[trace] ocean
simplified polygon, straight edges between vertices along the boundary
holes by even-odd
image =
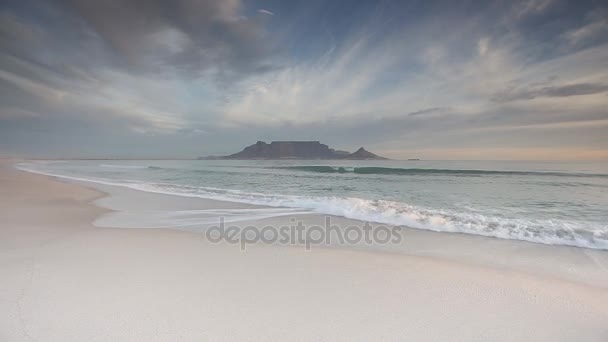
[[[295,208],[302,211],[341,216],[366,221],[434,231],[471,234],[540,243],[608,250],[608,162],[590,163],[483,161],[398,161],[246,160],[71,160],[67,161],[32,161],[19,164],[18,168],[32,172],[129,188],[144,191],[279,207]]]

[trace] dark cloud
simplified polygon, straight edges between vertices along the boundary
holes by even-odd
[[[81,67],[85,69],[118,68],[130,73],[151,72],[181,72],[182,77],[197,77],[210,71],[219,75],[238,75],[242,76],[268,71],[270,63],[268,59],[272,54],[271,40],[265,26],[269,19],[267,15],[255,12],[249,17],[240,0],[215,1],[211,0],[127,0],[123,1],[59,0],[44,2],[30,0],[9,4],[0,14],[0,51],[27,60],[60,69],[66,65]]]
[[[240,0],[213,1],[207,0],[146,1],[136,0],[117,1],[67,0],[41,1],[33,0],[7,1],[0,6],[0,120],[8,118],[14,122],[20,116],[32,124],[31,117],[45,118],[37,126],[51,124],[50,118],[58,121],[75,120],[75,125],[62,125],[67,130],[71,127],[94,131],[94,126],[113,125],[140,131],[149,132],[161,129],[172,130],[181,126],[187,110],[172,105],[171,96],[184,95],[175,91],[171,94],[162,90],[182,89],[185,84],[206,78],[211,83],[226,88],[251,75],[260,75],[276,68],[268,59],[272,53],[265,28],[269,16],[254,12],[249,18]],[[27,130],[27,125],[18,125],[19,130]],[[150,91],[154,86],[161,90]]]
[[[101,37],[116,53],[127,61],[131,67],[162,67],[183,68],[192,71],[200,72],[210,68],[216,68],[243,72],[256,71],[269,52],[269,46],[265,38],[266,33],[263,27],[264,20],[258,16],[249,17],[245,16],[240,1],[234,0],[219,1],[209,0],[136,0],[114,1],[78,0],[60,0],[62,5],[81,19],[89,27]]]
[[[608,92],[608,84],[598,83],[579,83],[560,86],[550,86],[532,89],[528,88],[524,89],[510,89],[495,95],[492,100],[496,102],[505,102],[521,100],[529,100],[541,97],[565,97],[594,94]]]

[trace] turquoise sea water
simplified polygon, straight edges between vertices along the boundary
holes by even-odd
[[[408,226],[412,228],[464,233],[552,244],[567,245],[608,250],[608,163],[592,163],[452,161],[302,161],[290,160],[268,161],[183,160],[90,161],[55,161],[22,163],[18,167],[30,171],[72,178],[130,187],[139,190],[283,207],[301,208],[310,211],[382,223]]]

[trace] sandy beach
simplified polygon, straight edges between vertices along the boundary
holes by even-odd
[[[201,233],[164,229],[135,229],[101,228],[93,225],[128,197],[110,196],[90,188],[16,170],[10,162],[3,162],[0,171],[0,341],[193,341],[220,340],[471,341],[608,341],[608,293],[605,252],[586,253],[580,248],[565,248],[553,258],[555,265],[563,264],[560,259],[573,259],[572,267],[546,266],[544,261],[526,270],[518,266],[518,260],[549,260],[549,246],[534,248],[535,244],[522,244],[520,249],[495,243],[499,259],[514,259],[513,263],[494,261],[474,262],[475,257],[442,258],[439,252],[424,255],[325,247],[307,251],[297,246],[251,245],[243,252],[233,245],[208,243]],[[466,249],[487,251],[482,239],[464,240],[449,234],[409,234],[418,246],[424,242],[429,250],[434,243],[451,243]],[[183,205],[193,208],[239,206],[215,201],[194,199]],[[528,259],[515,257],[522,251],[527,251]],[[141,192],[138,196],[157,196]]]

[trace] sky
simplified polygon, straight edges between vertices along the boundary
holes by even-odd
[[[608,160],[608,1],[527,0],[523,1],[358,1],[124,0],[4,0],[0,6],[0,155],[48,158],[76,157],[183,158],[234,153],[259,140],[318,140],[338,149],[353,151],[360,147],[391,158],[502,160]]]

